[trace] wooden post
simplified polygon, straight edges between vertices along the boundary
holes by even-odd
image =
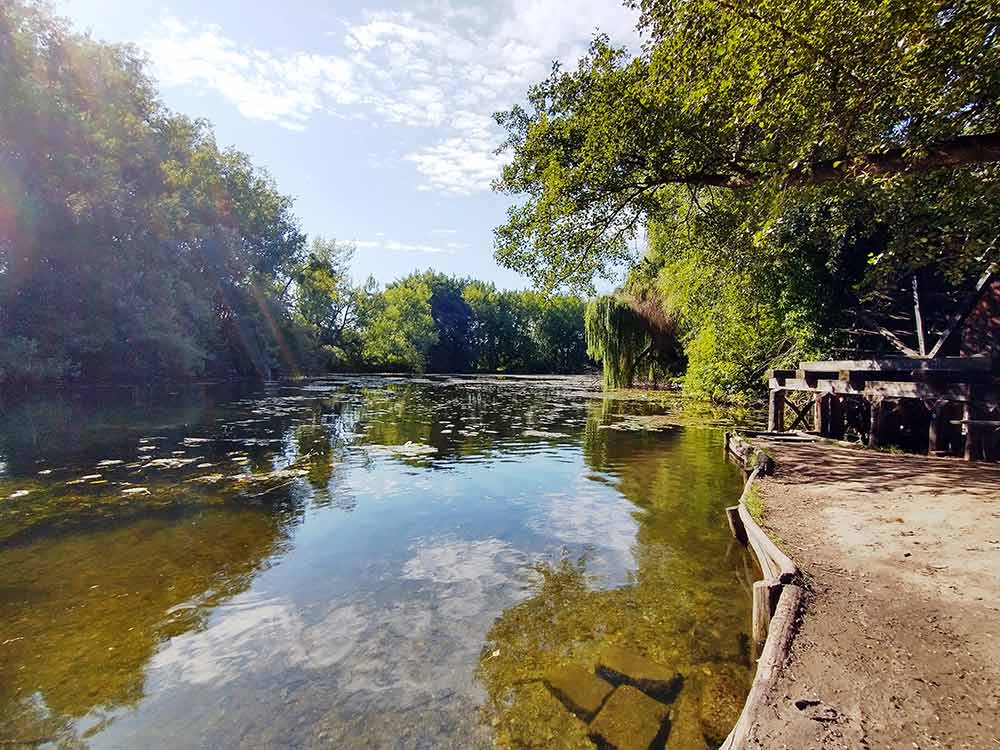
[[[846,415],[843,403],[841,397],[831,393],[829,403],[829,437],[837,439],[843,439],[846,431],[845,419]]]
[[[760,654],[767,639],[770,622],[780,597],[782,587],[780,583],[772,580],[760,580],[753,583],[752,612],[752,639],[755,646],[755,653]]]
[[[814,423],[815,431],[824,437],[831,437],[834,430],[832,417],[834,404],[837,402],[837,396],[831,393],[821,393],[816,395],[814,406]]]
[[[768,430],[772,432],[784,432],[785,393],[783,389],[771,389],[769,397]]]
[[[928,454],[934,454],[943,450],[944,441],[944,437],[943,433],[945,425],[943,417],[947,401],[937,401],[931,409],[928,439]]]
[[[871,448],[879,448],[883,443],[884,406],[882,397],[873,397],[870,401],[870,422],[868,446]]]
[[[963,405],[963,416],[962,418],[966,433],[964,452],[964,457],[966,461],[973,461],[977,457],[976,452],[976,436],[975,425],[972,423],[973,417],[972,403],[966,402]]]

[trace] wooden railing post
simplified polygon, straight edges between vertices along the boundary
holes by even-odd
[[[783,389],[771,389],[769,396],[768,425],[768,430],[772,432],[784,432],[785,392]]]
[[[883,443],[884,413],[884,403],[882,397],[875,397],[870,400],[871,407],[869,437],[868,444],[870,448],[879,448]]]

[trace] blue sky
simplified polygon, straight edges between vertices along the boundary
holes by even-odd
[[[383,283],[415,269],[429,268],[492,280],[502,287],[527,287],[526,279],[496,265],[492,255],[492,228],[503,221],[509,200],[488,189],[503,160],[492,153],[502,136],[490,115],[523,99],[529,85],[545,77],[553,60],[576,61],[584,51],[595,29],[609,33],[615,41],[635,46],[635,14],[615,0],[456,0],[336,2],[216,0],[55,0],[58,12],[100,40],[135,43],[146,51],[165,103],[174,110],[212,120],[221,146],[235,145],[272,173],[282,191],[293,196],[305,232],[357,243],[354,273],[360,278],[371,274]]]

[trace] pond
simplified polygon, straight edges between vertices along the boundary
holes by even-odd
[[[739,495],[743,478],[723,457],[719,428],[672,426],[671,407],[655,402],[604,400],[579,378],[355,378],[244,388],[200,387],[171,392],[92,391],[7,401],[0,421],[0,744],[42,747],[141,748],[591,748],[585,717],[551,685],[552,671],[572,665],[594,676],[610,647],[681,675],[678,688],[692,710],[673,712],[670,734],[713,742],[712,711],[728,718],[745,697],[750,663],[748,640],[752,562],[729,535],[723,509]]]

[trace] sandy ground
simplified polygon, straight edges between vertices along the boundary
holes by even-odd
[[[769,701],[775,714],[755,730],[756,745],[769,750],[823,748],[1000,748],[1000,466],[857,450],[817,444],[783,444],[760,442],[778,460],[776,476],[764,480],[765,528],[805,572],[808,604],[787,667]]]

